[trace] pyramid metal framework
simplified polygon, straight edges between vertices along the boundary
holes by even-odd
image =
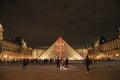
[[[40,59],[51,59],[49,58],[56,59],[57,57],[64,58],[68,58],[70,60],[83,60],[83,59],[72,47],[68,44],[60,37],[55,43],[54,42],[52,46],[48,48],[49,49],[45,51],[47,52],[42,53],[44,54],[40,56]]]

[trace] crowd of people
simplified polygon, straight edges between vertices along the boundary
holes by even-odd
[[[13,61],[6,61],[0,62],[1,63],[15,63],[13,64],[17,63],[21,63],[22,61],[22,67],[20,68],[24,69],[22,70],[27,69],[27,65],[30,64],[54,64],[52,65],[56,64],[56,69],[59,70],[69,70],[69,66],[70,68],[69,63],[71,64],[71,63],[75,64],[73,63],[79,63],[80,62],[81,64],[81,61],[84,65],[84,69],[85,67],[86,73],[87,73],[91,72],[90,67],[91,64],[102,62],[107,62],[105,61],[110,62],[112,61],[109,57],[104,61],[105,60],[101,61],[103,60],[91,60],[88,55],[87,55],[85,59],[83,60],[78,61],[80,60],[74,60],[76,61],[72,60],[74,61],[67,59],[69,58],[62,58],[58,57],[55,59],[52,58],[48,59],[40,60],[42,59],[31,59],[33,60],[29,59],[31,60],[27,59],[23,59],[19,61],[16,61],[14,58]]]
[[[65,58],[60,58],[58,57],[57,59],[53,60],[52,58],[48,59],[40,60],[41,63],[42,62],[44,64],[49,64],[47,63],[51,64],[56,63],[57,67],[57,70],[63,70],[68,69],[68,65],[69,61],[68,58],[64,59]],[[30,62],[32,61],[27,60],[29,59],[25,59],[21,62],[23,62],[22,65],[22,69],[26,69],[29,62]],[[39,61],[36,59],[35,58],[32,62],[35,63],[39,63]]]
[[[69,68],[68,65],[69,61],[67,57],[66,59],[60,58],[58,57],[56,60],[57,70],[65,70]]]
[[[68,70],[69,68],[69,64],[68,66],[69,62],[69,59],[67,58],[59,58],[58,56],[56,60],[55,58],[55,62],[51,57],[51,59],[47,60],[49,59],[45,59],[42,61],[44,64],[48,64],[48,62],[51,64],[53,64],[54,61],[56,64],[57,70]],[[90,60],[88,55],[87,55],[85,60],[84,61],[85,66],[86,68],[86,72],[89,73],[90,71],[90,67],[89,69],[91,62],[91,60]],[[26,59],[23,60],[22,69],[26,69],[28,64],[28,60]],[[36,63],[39,61],[35,60],[35,64]]]

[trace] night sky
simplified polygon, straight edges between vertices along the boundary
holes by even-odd
[[[32,47],[46,46],[50,46],[55,41],[59,38],[59,36],[63,37],[63,39],[71,45],[74,46],[79,46],[93,43],[99,36],[105,36],[107,40],[109,40],[118,36],[118,27],[120,27],[120,0],[0,0],[0,21],[2,24],[5,31],[4,32],[4,38],[9,40],[13,40],[15,37],[19,36],[23,37],[26,42]]]

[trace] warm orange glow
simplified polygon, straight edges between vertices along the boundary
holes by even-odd
[[[7,55],[4,55],[5,58],[7,58]]]
[[[61,47],[62,42],[62,38],[60,36],[59,41],[59,56],[61,59],[62,55],[62,45]]]
[[[48,59],[53,58],[54,59],[58,57],[61,58],[68,58],[70,60],[77,60],[75,59],[79,60],[83,60],[83,59],[71,46],[63,40],[64,39],[60,37],[60,38],[51,45],[40,57],[40,59]]]

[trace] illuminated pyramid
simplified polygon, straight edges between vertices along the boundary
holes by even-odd
[[[48,50],[45,51],[47,52],[42,53],[44,54],[40,56],[40,59],[51,59],[49,58],[56,59],[57,57],[64,58],[68,58],[70,60],[83,60],[83,59],[72,47],[68,44],[60,37],[51,47],[50,46]]]

